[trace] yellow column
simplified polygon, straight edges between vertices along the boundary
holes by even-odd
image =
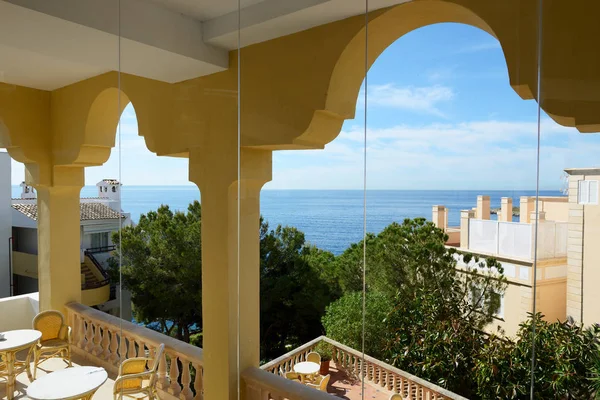
[[[535,197],[523,196],[520,199],[520,218],[519,218],[521,223],[530,223],[531,221],[530,216],[531,212],[535,210]]]
[[[513,207],[512,198],[508,197],[502,197],[501,200],[501,210],[499,215],[498,216],[498,220],[501,221],[512,222],[513,214]]]
[[[435,226],[445,231],[447,228],[447,209],[445,206],[441,205],[434,205],[432,208],[432,220]]]
[[[259,336],[260,290],[259,286],[260,268],[259,251],[260,191],[263,185],[271,179],[271,151],[243,149],[241,153],[241,180],[238,179],[236,152],[234,146],[209,146],[204,149],[191,149],[190,154],[190,180],[200,186],[202,213],[202,291],[204,370],[204,397],[208,399],[237,400],[239,373],[250,366],[258,366],[260,357]],[[240,187],[239,222],[238,228],[238,182]],[[239,336],[239,367],[238,362],[238,332]]]
[[[84,182],[83,167],[63,167],[49,166],[41,168],[36,165],[27,165],[27,181],[37,189],[37,200],[38,258],[38,276],[40,307],[40,311],[52,309],[64,312],[64,305],[72,301],[81,302],[80,229],[80,192]]]
[[[460,223],[460,247],[464,249],[469,249],[469,227],[470,219],[475,218],[475,210],[461,210],[460,215],[461,216]]]
[[[488,220],[490,219],[490,196],[481,195],[477,197],[477,207],[476,209],[477,213],[476,217],[477,219]]]

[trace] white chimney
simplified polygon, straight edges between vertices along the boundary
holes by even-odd
[[[28,185],[24,182],[23,181],[20,185],[22,189],[21,198],[24,199],[35,199],[36,195],[35,191],[33,187]]]
[[[118,180],[114,179],[104,179],[97,183],[98,191],[98,197],[103,199],[107,199],[113,201],[118,201],[120,197],[120,191],[121,185]]]

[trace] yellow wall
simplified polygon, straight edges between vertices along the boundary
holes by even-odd
[[[568,197],[564,196],[565,197],[540,198],[541,205],[540,209],[546,213],[545,217],[546,220],[555,221],[567,222],[569,210]]]
[[[504,295],[504,314],[503,318],[494,320],[486,329],[488,332],[493,333],[499,325],[506,335],[513,337],[517,332],[520,322],[522,322],[521,303],[521,293],[522,287],[514,284],[509,284]]]
[[[566,277],[546,281],[538,282],[537,291],[537,308],[541,313],[545,315],[545,319],[550,322],[564,321],[566,317],[566,298],[567,294],[566,287]]]
[[[92,289],[82,290],[81,295],[82,298],[81,303],[88,306],[93,306],[98,305],[104,303],[108,301],[110,297],[110,285],[106,285],[101,287]]]
[[[600,292],[599,288],[600,284],[600,205],[583,205],[583,217],[584,221],[583,232],[583,322],[587,324],[600,323]],[[600,180],[600,176],[588,176],[584,179],[596,180]]]
[[[30,254],[14,251],[13,252],[13,273],[19,275],[37,279],[38,275],[37,255]]]

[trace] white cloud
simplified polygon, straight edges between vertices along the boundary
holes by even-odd
[[[422,87],[399,87],[393,84],[387,84],[383,85],[368,85],[367,100],[369,106],[374,105],[424,113],[440,116],[444,116],[444,114],[438,107],[439,104],[447,102],[453,99],[455,95],[452,89],[446,86],[437,85]],[[359,97],[359,102],[364,102],[364,92]]]
[[[501,48],[499,41],[495,40],[494,41],[490,41],[471,45],[459,48],[455,53],[458,54],[475,53],[483,51],[492,50]]]
[[[441,189],[445,190],[474,189],[534,189],[536,176],[537,134],[537,123],[525,121],[497,121],[492,120],[466,122],[454,124],[432,124],[421,126],[403,126],[367,130],[367,187],[371,189]],[[273,181],[265,186],[270,189],[361,189],[363,185],[363,149],[364,132],[359,128],[346,130],[324,150],[301,152],[279,152],[274,159],[274,172]],[[560,178],[563,169],[571,167],[597,166],[597,155],[600,151],[600,136],[582,135],[572,128],[562,127],[546,117],[542,122],[542,145],[540,155],[541,189],[557,189],[561,186]]]

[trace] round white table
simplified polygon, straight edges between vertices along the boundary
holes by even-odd
[[[306,376],[312,376],[318,373],[320,369],[320,365],[314,362],[305,361],[307,362],[302,362],[295,364],[293,368],[295,373],[300,374],[301,382],[304,382]]]
[[[94,394],[97,390],[108,378],[107,372],[103,368],[86,366],[87,367],[73,367],[51,373],[39,378],[28,387],[27,392],[27,396],[35,400],[86,399],[91,399]]]
[[[36,330],[28,329],[23,330],[15,330],[3,332],[4,338],[0,340],[0,363],[6,363],[6,371],[7,383],[6,387],[7,399],[10,400],[14,397],[14,389],[16,376],[25,370],[30,381],[33,380],[31,375],[30,364],[31,355],[33,348],[41,337],[41,332]],[[27,355],[25,360],[17,360],[16,353],[23,350],[27,350]]]

